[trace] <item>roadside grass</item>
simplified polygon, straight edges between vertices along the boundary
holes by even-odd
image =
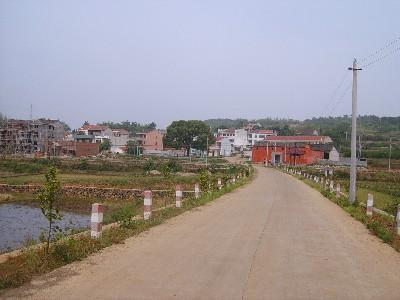
[[[395,201],[396,201],[396,198],[390,195],[370,189],[364,188],[360,188],[360,186],[357,190],[357,198],[360,202],[365,203],[366,203],[368,198],[368,193],[373,194],[374,200],[374,207],[375,207],[379,209],[387,211],[389,206]]]
[[[400,237],[398,234],[397,236],[394,220],[388,216],[380,215],[375,213],[370,217],[366,215],[366,210],[364,207],[360,206],[358,200],[353,204],[349,203],[347,198],[341,196],[338,198],[336,197],[336,193],[322,188],[320,184],[308,179],[306,179],[298,175],[292,175],[317,190],[324,196],[341,207],[354,218],[359,221],[363,223],[372,233],[378,237],[384,242],[392,246],[396,250],[400,252]],[[365,191],[361,191],[361,197]]]
[[[393,215],[395,215],[397,211],[397,207],[400,202],[400,185],[395,183],[364,181],[359,180],[357,183],[357,198],[360,203],[366,203],[368,197],[368,193],[373,194],[374,198],[374,207],[385,211]],[[339,180],[339,182],[343,191],[348,191],[349,181]]]
[[[154,212],[152,218],[146,221],[140,219],[136,220],[132,218],[137,211],[135,207],[127,205],[114,212],[110,217],[110,221],[117,221],[119,226],[112,226],[104,230],[102,236],[97,239],[93,239],[87,234],[82,234],[75,236],[67,236],[51,244],[49,254],[46,255],[43,247],[32,247],[24,249],[19,255],[10,257],[4,262],[0,264],[0,289],[13,288],[21,285],[29,281],[35,276],[46,273],[72,262],[81,260],[94,253],[113,244],[123,243],[128,237],[134,236],[164,222],[169,219],[195,207],[202,206],[226,193],[228,193],[249,182],[253,176],[253,171],[250,176],[239,180],[235,183],[224,187],[220,190],[215,190],[209,193],[204,193],[197,199],[190,197],[185,199],[181,208],[174,207]]]

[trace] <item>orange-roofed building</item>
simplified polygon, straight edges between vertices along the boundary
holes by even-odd
[[[256,142],[252,149],[252,162],[264,163],[267,161],[273,164],[281,163],[292,164],[312,164],[317,162],[321,159],[330,159],[333,157],[338,157],[338,153],[333,145],[330,137],[324,136],[268,136],[262,141]]]

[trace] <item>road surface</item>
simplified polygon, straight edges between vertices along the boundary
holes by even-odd
[[[361,223],[354,220],[340,208],[303,183],[276,170],[258,167],[258,174],[253,182],[203,207],[185,213],[136,237],[128,239],[124,245],[113,246],[83,261],[61,268],[18,289],[8,291],[1,297],[36,299],[280,299],[400,299],[400,254],[370,234]]]

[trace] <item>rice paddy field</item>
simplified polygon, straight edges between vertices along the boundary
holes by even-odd
[[[206,168],[203,160],[172,159],[145,157],[141,159],[127,157],[116,159],[58,159],[54,160],[46,159],[9,158],[0,160],[0,184],[19,185],[33,185],[42,186],[45,181],[45,174],[49,167],[53,165],[57,166],[58,178],[62,186],[145,190],[149,189],[153,191],[153,209],[169,206],[175,202],[175,187],[179,184],[185,192],[183,197],[194,197],[194,184],[200,182],[201,172],[208,169],[212,182],[221,177],[224,181],[241,171],[240,167],[233,165],[222,159],[211,160]],[[129,196],[107,197],[82,195],[78,193],[74,196],[62,194],[57,201],[56,205],[64,217],[60,227],[65,231],[78,231],[87,229],[90,224],[90,215],[92,203],[101,203],[105,205],[104,220],[105,224],[117,222],[143,213],[143,197],[140,192]],[[9,221],[0,223],[0,233],[11,233],[0,244],[0,252],[22,246],[25,242],[38,242],[39,234],[45,221],[40,211],[40,204],[35,193],[27,192],[9,192],[0,194],[0,214],[5,218],[17,219],[20,221],[12,225]],[[19,234],[14,234],[16,229]],[[9,240],[11,236],[14,240]]]

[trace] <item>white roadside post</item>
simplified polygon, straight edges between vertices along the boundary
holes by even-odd
[[[97,238],[101,237],[102,233],[102,229],[103,217],[104,208],[103,204],[95,203],[93,205],[92,203],[91,223],[91,237],[93,238]]]
[[[232,183],[234,184],[236,181],[235,177],[232,177]]]
[[[328,177],[328,171],[329,170],[325,169],[325,177]]]
[[[373,212],[373,204],[374,200],[373,198],[373,194],[368,194],[367,205],[366,215],[368,216],[372,216]]]
[[[222,182],[221,178],[218,178],[218,184],[217,182],[218,186],[218,189],[221,190],[222,188]]]
[[[196,183],[194,188],[195,196],[196,199],[199,198],[200,188],[199,189],[199,185],[200,184]]]
[[[182,203],[183,192],[182,191],[181,185],[176,185],[176,207],[179,208],[181,207]]]
[[[152,212],[152,193],[150,190],[146,190],[145,192],[144,190],[144,220],[146,220],[150,219]]]
[[[336,198],[340,198],[340,185],[341,184],[337,183],[336,188]]]
[[[397,208],[396,222],[396,226],[397,234],[400,235],[400,203]]]
[[[332,179],[330,182],[330,191],[333,192],[334,190],[334,183]]]

